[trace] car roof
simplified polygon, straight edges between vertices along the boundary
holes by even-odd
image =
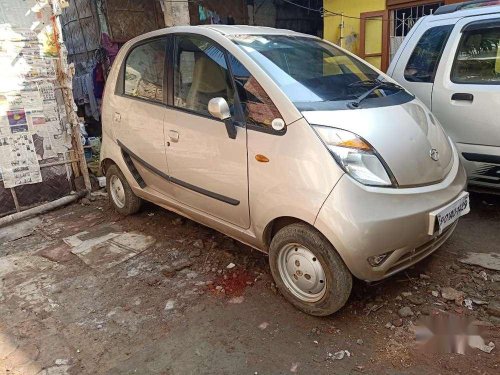
[[[310,37],[312,35],[309,35],[285,29],[280,29],[269,27],[259,26],[237,25],[201,25],[193,27],[207,28],[218,32],[224,35],[243,35],[247,34],[252,35],[279,35],[302,36],[306,36]]]
[[[176,26],[159,29],[140,35],[130,40],[125,44],[126,48],[138,42],[154,37],[175,33],[193,33],[208,36],[211,34],[216,33],[228,37],[232,35],[273,35],[298,36],[312,38],[319,38],[312,35],[300,33],[291,30],[260,26],[234,25],[197,25],[195,26]]]
[[[470,8],[460,9],[459,5],[475,4],[473,2],[467,2],[463,3],[441,6],[436,12],[436,14],[424,17],[425,21],[430,22],[447,19],[457,19],[467,17],[485,15],[491,14],[500,13],[500,5],[495,5],[485,6],[474,8]]]

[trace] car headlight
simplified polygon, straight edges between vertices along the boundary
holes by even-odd
[[[371,186],[395,186],[396,183],[389,170],[384,165],[382,160],[374,148],[360,137],[351,132],[335,128],[317,125],[313,125],[313,128],[328,148],[341,168],[352,177],[363,184]]]

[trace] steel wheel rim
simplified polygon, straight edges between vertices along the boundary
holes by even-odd
[[[290,243],[281,248],[278,255],[278,269],[282,280],[289,291],[300,300],[306,302],[317,302],[325,295],[326,289],[326,276],[322,265],[315,255],[308,248],[296,243]]]
[[[125,194],[123,185],[120,179],[115,175],[112,175],[110,181],[110,190],[111,196],[113,200],[117,207],[122,208],[125,206]]]

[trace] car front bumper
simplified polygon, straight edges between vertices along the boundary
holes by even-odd
[[[465,190],[467,180],[465,171],[455,154],[452,170],[444,180],[436,184],[420,187],[395,189],[368,187],[360,184],[347,175],[343,176],[337,184],[321,209],[315,222],[315,227],[326,236],[338,252],[354,276],[365,281],[376,281],[394,274],[416,263],[433,252],[449,238],[456,226],[456,222],[439,234],[429,235],[429,213],[453,201]],[[390,253],[379,266],[373,267],[368,261],[368,257]]]

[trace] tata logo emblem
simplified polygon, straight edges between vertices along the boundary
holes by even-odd
[[[439,160],[439,154],[438,150],[434,149],[431,149],[430,152],[430,156],[432,160],[437,161]]]

